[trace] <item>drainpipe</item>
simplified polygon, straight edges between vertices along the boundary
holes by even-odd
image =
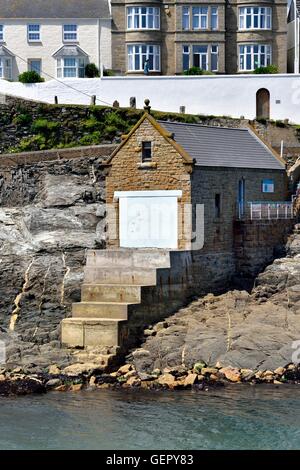
[[[297,11],[296,0],[293,0],[294,12],[294,23],[295,21],[294,28],[294,48],[295,52],[294,59],[294,72],[295,74],[299,74],[299,21]]]
[[[100,43],[101,38],[100,27],[100,19],[98,19],[98,49],[97,47],[98,53],[98,67],[99,71],[101,67],[101,60]]]

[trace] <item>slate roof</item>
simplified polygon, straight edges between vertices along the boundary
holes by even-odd
[[[78,18],[111,18],[108,0],[0,0],[0,18],[38,19],[49,18],[75,19]]]
[[[243,168],[264,169],[284,170],[285,166],[265,144],[249,128],[229,128],[202,126],[201,125],[158,121],[161,126],[169,132],[174,135],[174,139],[195,161],[196,166],[217,167]]]

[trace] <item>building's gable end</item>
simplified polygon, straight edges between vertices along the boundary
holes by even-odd
[[[149,114],[145,113],[139,121],[135,125],[127,135],[123,136],[123,139],[121,143],[115,150],[111,155],[107,162],[107,165],[111,165],[113,160],[132,137],[143,124],[146,120],[157,132],[169,145],[175,149],[177,153],[182,157],[183,163],[189,165],[193,165],[193,160],[191,156],[174,140],[172,135],[165,129]]]

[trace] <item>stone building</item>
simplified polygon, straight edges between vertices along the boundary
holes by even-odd
[[[45,1],[39,0],[15,0],[11,1],[0,0],[0,78],[16,81],[21,73],[33,70],[38,72],[46,80],[53,78],[81,78],[85,76],[85,64],[95,63],[99,68],[101,64],[107,68],[111,68],[111,18],[108,0],[70,0],[66,1],[58,0]]]
[[[62,321],[62,343],[72,346],[102,345],[106,347],[128,345],[135,341],[144,326],[165,317],[184,304],[191,295],[199,295],[209,292],[219,292],[229,286],[234,276],[252,276],[273,258],[275,246],[282,242],[290,227],[293,216],[292,204],[287,202],[287,176],[283,160],[249,128],[225,128],[157,121],[149,113],[150,109],[146,101],[147,111],[106,162],[107,250],[88,252],[81,303],[73,304],[73,317]]]
[[[299,73],[300,49],[299,50],[300,40],[300,0],[292,0],[289,7],[288,16],[287,20],[288,24],[287,55],[287,71],[291,73]]]
[[[247,73],[262,65],[277,64],[281,73],[286,72],[286,41],[287,29],[286,22],[287,0],[257,0],[253,2],[237,0],[183,1],[153,0],[152,2],[141,0],[111,0],[113,22],[112,33],[113,69],[123,73],[143,73],[145,59],[149,58],[150,73],[167,75],[178,74],[193,66],[217,73]]]

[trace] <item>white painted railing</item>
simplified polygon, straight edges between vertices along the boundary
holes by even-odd
[[[238,218],[241,219],[259,220],[294,219],[294,205],[293,201],[285,202],[261,202],[248,202],[244,208],[239,207],[238,214]]]
[[[250,220],[263,219],[291,219],[294,217],[293,208],[293,202],[275,202],[277,203],[272,202],[268,203],[264,202],[249,202]]]

